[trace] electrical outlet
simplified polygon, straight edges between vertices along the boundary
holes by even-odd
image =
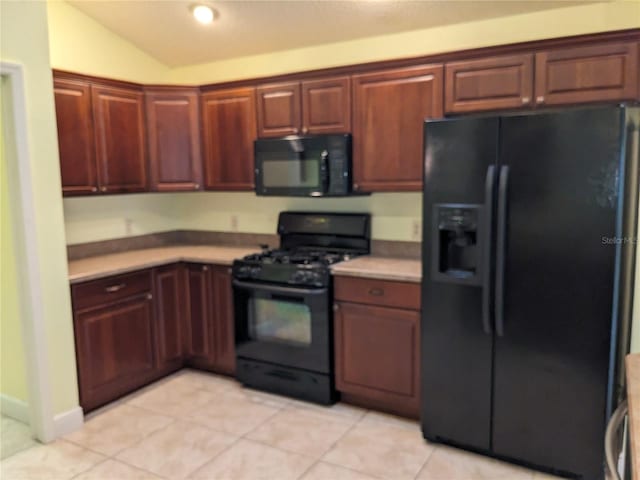
[[[234,214],[235,215],[231,215],[230,219],[231,229],[233,232],[237,232],[238,230],[238,216]]]
[[[129,236],[133,234],[133,220],[129,218],[125,218],[124,220],[125,224],[125,233],[128,237]]]
[[[414,220],[412,223],[411,234],[411,238],[412,240],[417,241],[421,240],[422,231],[421,226],[421,222],[418,220]]]

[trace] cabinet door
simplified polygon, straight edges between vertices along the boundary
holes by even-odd
[[[302,112],[303,116],[302,125],[302,134],[350,133],[351,129],[351,103],[350,80],[347,76],[326,79],[302,81]]]
[[[638,49],[638,42],[629,42],[625,43],[613,43],[540,52],[536,54],[536,68],[535,85],[536,105],[553,105],[605,101],[631,100],[638,99],[640,94],[638,74],[639,70]]]
[[[92,101],[100,190],[105,193],[132,192],[147,190],[146,145],[144,119],[143,94],[141,90],[94,85],[92,89]]]
[[[341,392],[352,395],[357,398],[359,402],[417,418],[419,410],[419,329],[420,317],[419,312],[413,311],[347,303],[337,303],[335,313],[336,388]]]
[[[445,112],[450,113],[462,113],[476,111],[518,108],[531,105],[533,92],[533,54],[528,54],[487,58],[447,63],[445,67]]]
[[[215,361],[214,348],[214,331],[211,295],[211,277],[210,266],[192,264],[187,266],[188,289],[189,297],[188,302],[189,310],[188,337],[187,344],[188,354],[191,360],[208,365],[213,365]]]
[[[59,150],[63,195],[75,195],[96,193],[98,189],[95,155],[94,135],[92,115],[90,85],[86,82],[54,78],[54,93],[56,113]]]
[[[87,411],[97,407],[149,381],[153,377],[155,366],[151,298],[151,294],[145,294],[75,313],[75,332],[78,364],[81,406]]]
[[[201,185],[202,166],[200,147],[198,106],[198,94],[196,89],[164,89],[162,90],[149,90],[145,92],[147,126],[149,150],[151,189],[158,191],[183,191],[198,190]]]
[[[207,189],[232,190],[254,190],[254,141],[257,137],[256,124],[255,89],[250,87],[203,93],[201,99],[203,133],[204,137],[204,157],[205,185]]]
[[[178,368],[183,364],[184,324],[187,312],[185,306],[185,291],[184,270],[181,265],[172,265],[156,269],[154,273],[155,305],[156,344],[158,363],[158,368],[162,370],[170,370]]]
[[[423,143],[424,119],[441,117],[443,112],[443,65],[428,65],[353,76],[354,107],[353,112],[353,155],[354,189],[361,191],[385,191],[420,190],[422,185]]]
[[[236,356],[235,352],[234,317],[232,291],[232,281],[230,268],[225,266],[215,266],[212,270],[213,300],[215,315],[215,340],[216,366],[219,371],[229,374],[234,374],[235,370]]]
[[[258,86],[257,91],[258,137],[278,137],[300,133],[301,113],[300,84],[297,82],[286,83]]]

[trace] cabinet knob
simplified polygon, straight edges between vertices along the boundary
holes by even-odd
[[[207,266],[203,266],[202,269],[203,272],[207,272],[209,269],[209,267]]]
[[[300,129],[298,128],[294,128],[294,133],[297,134],[299,133]]]
[[[303,127],[302,129],[302,133],[304,134],[308,133],[308,129],[307,127]]]
[[[92,193],[93,192],[97,192],[98,188],[97,190],[97,186],[96,188],[95,186],[91,188]]]
[[[358,191],[360,187],[359,184],[355,183],[353,185],[353,189],[357,191],[357,189]]]
[[[545,99],[545,97],[543,96],[537,96],[536,98],[536,102],[539,103],[543,103]]]
[[[149,293],[146,295],[146,299],[148,300],[152,300],[153,296],[151,293]]]
[[[99,189],[103,192],[106,192],[107,191],[107,187],[105,186],[104,186]]]
[[[522,97],[521,102],[522,100],[522,104],[526,104],[530,103],[530,97],[526,96],[527,97]]]
[[[338,304],[334,303],[333,306],[333,311],[337,312],[339,309],[339,308]]]

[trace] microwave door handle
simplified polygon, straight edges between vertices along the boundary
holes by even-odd
[[[328,193],[329,185],[329,154],[327,150],[323,150],[321,154],[320,161],[321,178],[322,188],[322,193]]]

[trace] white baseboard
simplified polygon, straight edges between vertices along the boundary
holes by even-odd
[[[54,420],[54,434],[55,438],[58,438],[73,432],[81,428],[84,422],[84,417],[82,408],[78,406],[77,407],[62,413],[55,415]]]
[[[0,410],[2,414],[24,423],[29,424],[29,408],[26,402],[4,394],[0,394]]]

